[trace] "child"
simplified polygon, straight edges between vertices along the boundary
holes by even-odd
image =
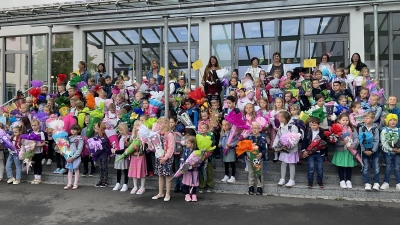
[[[367,67],[363,67],[361,70],[360,75],[362,76],[357,76],[354,81],[353,84],[354,86],[355,96],[359,96],[361,89],[361,88],[365,86],[367,82],[368,81],[370,80],[369,69]]]
[[[185,100],[186,110],[192,122],[194,127],[197,129],[198,125],[199,114],[199,110],[193,99],[189,98]]]
[[[68,97],[70,98],[74,97],[76,92],[75,90],[76,89],[71,87],[69,88],[68,89]]]
[[[325,98],[320,94],[319,94],[315,96],[316,105],[312,106],[311,109],[312,110],[314,110],[319,108],[323,108],[323,110],[326,114],[326,108],[324,104],[325,102]],[[320,127],[325,130],[327,130],[329,128],[328,125],[328,121],[326,117],[323,121],[321,121]],[[328,117],[329,119],[329,116]]]
[[[368,101],[370,93],[369,94],[369,89],[368,89],[364,87],[360,87],[359,90],[359,94],[355,100],[355,101],[360,103],[361,108],[365,111],[369,111],[370,110],[370,106]]]
[[[312,100],[312,83],[310,79],[311,75],[312,74],[307,73],[305,74],[304,75],[304,79],[301,83],[299,90],[300,101],[301,109],[304,111],[308,110],[311,106]]]
[[[260,99],[264,98],[262,97],[267,97],[267,95],[264,87],[263,84],[262,80],[260,78],[256,78],[254,81],[254,90],[255,94],[254,96],[254,100],[259,104]]]
[[[126,107],[129,107],[129,105],[126,101],[125,95],[122,93],[118,93],[120,94],[117,94],[115,103],[116,107],[116,110],[119,110]]]
[[[7,184],[14,184],[16,185],[20,183],[21,177],[21,172],[22,168],[21,165],[21,161],[20,161],[16,151],[13,151],[9,150],[9,154],[7,159],[6,166],[7,178],[8,176]],[[10,140],[16,148],[18,151],[20,148],[21,144],[21,140],[20,136],[22,133],[22,127],[18,125],[14,126],[13,127],[13,135]],[[16,175],[15,179],[13,176],[12,169],[12,163],[14,162],[16,170]]]
[[[356,119],[361,116],[363,112],[361,109],[361,104],[358,102],[353,102],[350,107],[350,117],[349,115],[351,125],[354,127],[357,127],[359,123],[363,122]]]
[[[237,101],[237,108],[241,111],[243,111],[245,106],[247,103],[251,103],[251,101],[247,98],[246,93],[246,89],[244,88],[240,88],[239,91],[239,97]]]
[[[89,78],[88,83],[88,89],[95,90],[95,79],[93,78]]]
[[[388,97],[387,101],[387,105],[385,105],[383,109],[384,113],[383,114],[383,118],[386,114],[390,113],[395,114],[400,118],[400,109],[399,109],[396,107],[397,103],[398,100],[396,96],[392,95]],[[400,123],[399,124],[398,122],[397,127],[400,128]]]
[[[81,160],[81,154],[83,149],[84,143],[84,142],[83,138],[79,135],[80,131],[80,129],[79,125],[75,124],[71,126],[71,136],[69,137],[70,147],[71,152],[73,155],[67,159],[67,163],[66,168],[70,168],[70,164],[71,165],[73,170],[69,169],[68,172],[68,184],[64,187],[64,191],[70,189],[74,190],[78,189],[79,169],[80,164]],[[75,179],[72,187],[72,181],[73,171],[75,175]]]
[[[394,147],[395,145],[394,141],[398,141],[400,132],[399,128],[397,128],[398,119],[397,115],[393,114],[387,114],[385,123],[386,127],[383,128],[381,133],[380,138],[382,145],[382,149],[384,153],[386,164],[386,169],[384,178],[384,182],[381,186],[380,189],[384,190],[389,188],[390,175],[394,170],[394,176],[396,180],[396,189],[400,191],[400,149]]]
[[[110,76],[106,76],[105,79],[105,84],[103,88],[104,92],[106,92],[106,98],[109,99],[112,97],[112,90],[114,86],[112,83],[112,80]]]
[[[380,128],[381,126],[382,108],[378,103],[380,102],[381,97],[375,94],[372,94],[370,97],[369,102],[371,107],[371,112],[373,112],[375,114],[374,123],[375,124]]]
[[[88,176],[89,170],[88,166],[90,161],[91,164],[91,168],[89,176],[91,177],[93,176],[95,172],[95,168],[94,163],[92,159],[89,155],[82,155],[82,160],[84,168],[84,171],[82,175],[84,177]],[[86,133],[88,124],[89,122],[90,116],[88,115],[86,115],[84,119],[84,125],[85,123],[83,130],[82,128],[81,136],[86,137]],[[85,144],[87,144],[86,142]]]
[[[156,84],[156,80],[153,76],[151,79],[150,77],[149,84],[149,90],[153,91],[157,91],[155,92],[159,91],[159,87],[157,83]]]
[[[39,184],[41,183],[42,165],[41,160],[42,162],[43,154],[43,146],[45,146],[45,137],[44,132],[43,132],[39,130],[40,124],[39,120],[34,119],[31,123],[32,128],[32,132],[40,137],[41,141],[36,143],[36,147],[34,150],[34,155],[32,159],[34,172],[34,180],[30,182],[32,183],[30,184]]]
[[[325,152],[326,146],[316,149],[312,149],[312,144],[319,140],[326,141],[326,136],[324,135],[324,131],[320,126],[320,120],[312,116],[309,120],[309,128],[304,136],[302,146],[303,158],[308,158],[308,183],[307,187],[312,189],[314,177],[314,171],[315,163],[317,168],[317,183],[320,188],[324,188],[323,179],[323,167],[324,157],[322,156]]]
[[[267,97],[264,97],[260,99],[259,104],[260,109],[259,109],[257,113],[258,113],[259,116],[267,117],[269,112],[269,103]]]
[[[257,122],[252,122],[251,126],[251,130],[252,132],[248,138],[247,139],[252,141],[252,143],[257,145],[258,147],[258,153],[257,158],[261,161],[260,164],[260,170],[263,171],[263,159],[265,159],[267,151],[267,144],[266,135],[261,133],[261,127],[259,123]],[[261,177],[257,177],[252,165],[252,163],[248,158],[247,164],[251,166],[248,167],[248,170],[249,194],[252,195],[254,194],[254,186],[255,184],[257,188],[256,192],[256,195],[262,195],[263,191],[263,172],[261,172]]]
[[[349,89],[344,89],[346,90],[342,91],[340,89],[342,82],[340,81],[336,81],[334,82],[333,83],[333,89],[330,93],[330,95],[333,101],[338,101],[338,98],[343,95],[347,96],[351,98],[351,100],[352,102],[354,98]]]
[[[233,96],[227,96],[226,100],[227,108],[224,108],[222,112],[223,113],[222,117],[224,118],[227,115],[232,111],[236,109],[235,108],[236,98]]]
[[[290,178],[288,182],[285,186],[289,188],[293,187],[295,184],[295,164],[299,161],[298,150],[298,143],[296,143],[294,147],[290,149],[287,149],[287,152],[281,151],[279,158],[280,161],[282,161],[281,168],[281,178],[278,183],[279,186],[283,186],[285,184],[285,180],[287,165],[289,165],[290,171]],[[280,124],[278,131],[273,143],[273,148],[277,151],[279,147],[280,138],[282,134],[286,132],[299,133],[299,129],[291,121],[291,116],[289,112],[285,111],[280,111],[278,117]]]
[[[362,154],[362,160],[364,165],[362,169],[363,178],[365,185],[365,190],[371,191],[371,186],[370,182],[369,171],[370,167],[372,167],[374,174],[374,184],[372,188],[378,192],[380,188],[380,182],[379,171],[380,167],[379,162],[379,154],[378,150],[379,144],[379,129],[376,124],[373,123],[375,116],[373,112],[369,112],[364,115],[364,124],[358,126],[358,130],[359,134],[364,133],[371,133],[373,137],[373,143],[372,148],[366,148],[365,144],[368,140],[364,140],[360,145]]]
[[[104,122],[100,122],[95,125],[94,132],[95,130],[95,136],[99,138],[101,140],[103,148],[98,150],[94,153],[89,154],[96,162],[99,166],[99,174],[100,172],[99,182],[94,186],[97,187],[107,187],[108,185],[108,159],[109,145],[109,141],[105,133],[106,126]]]
[[[315,73],[315,80],[318,80],[319,82],[319,87],[323,90],[331,90],[331,88],[330,84],[327,80],[323,78],[322,71],[318,70]]]
[[[136,194],[140,195],[144,193],[145,193],[145,180],[147,173],[146,168],[146,164],[145,153],[147,149],[147,145],[143,145],[143,141],[139,139],[138,135],[138,131],[140,127],[143,123],[140,121],[135,121],[133,130],[131,138],[133,144],[138,142],[142,143],[140,147],[134,150],[133,154],[132,154],[130,163],[128,176],[132,178],[133,178],[133,182],[134,186],[130,193],[132,194]],[[141,181],[141,185],[139,190],[138,188],[138,179],[142,180]]]
[[[333,148],[335,151],[332,161],[332,163],[338,167],[338,173],[340,181],[340,187],[345,189],[346,188],[351,189],[352,187],[351,177],[352,173],[352,168],[356,166],[357,164],[354,157],[348,149],[348,148],[355,149],[357,148],[359,141],[357,131],[355,130],[350,122],[350,118],[348,114],[342,112],[337,119],[337,123],[341,125],[343,130],[342,135],[336,143],[334,144]]]
[[[66,97],[70,96],[68,94],[68,92],[66,92],[66,88],[64,84],[60,85],[59,86],[58,84],[57,89],[58,90],[57,97],[63,96]]]
[[[212,155],[208,157],[210,158],[205,159],[203,163],[202,162],[200,166],[199,177],[199,193],[204,193],[205,190],[209,193],[210,193],[214,192],[213,188],[214,188],[213,167],[213,160]],[[202,124],[200,128],[201,128],[199,134],[205,136],[210,136],[214,147],[215,140],[213,134],[214,133],[208,132],[210,127],[206,124]],[[204,180],[204,173],[206,173],[206,180]]]
[[[113,189],[113,191],[119,191],[124,192],[128,190],[128,167],[129,159],[125,158],[117,162],[115,161],[120,158],[121,154],[125,152],[125,149],[129,147],[129,132],[127,123],[121,123],[118,125],[119,137],[119,144],[120,150],[115,150],[117,149],[112,148],[112,153],[115,154],[115,160],[114,167],[117,171],[117,182]],[[124,183],[121,189],[121,180],[122,170],[124,173]]]
[[[274,141],[276,137],[276,133],[280,126],[280,122],[278,116],[279,112],[284,111],[284,102],[282,98],[277,98],[275,99],[274,110],[270,111],[269,116],[270,124],[270,140],[271,140],[270,144],[272,147],[273,139]],[[275,156],[273,160],[274,163],[278,162],[278,156],[279,152],[278,151],[274,151],[274,156]]]
[[[293,96],[293,93],[290,91],[286,91],[284,95],[284,102],[285,100],[284,106],[285,110],[290,111],[291,106],[295,104],[296,104],[296,100]]]
[[[231,125],[228,121],[224,120],[222,122],[222,126],[221,137],[219,141],[219,147],[223,153],[225,148],[229,149],[227,153],[228,154],[222,154],[223,156],[224,165],[225,169],[225,175],[221,181],[222,182],[226,182],[231,183],[235,182],[236,167],[235,160],[236,159],[235,148],[238,141],[239,141],[238,138],[233,138],[234,142],[232,143],[227,143],[227,141],[231,131]],[[232,175],[229,179],[229,166],[231,166],[232,170]]]
[[[238,82],[237,78],[233,78],[235,77],[231,78],[231,79],[229,83],[230,85],[226,88],[224,98],[225,98],[230,95],[231,90],[232,91],[236,91],[238,87]]]
[[[347,97],[344,95],[340,95],[337,101],[338,105],[335,105],[334,111],[334,115],[338,116],[339,115],[343,113],[344,113],[348,114],[349,112],[347,101]],[[335,120],[336,120],[336,117],[334,116],[330,119]]]
[[[199,176],[198,165],[193,166],[193,167],[183,174],[182,182],[185,195],[185,201],[188,202],[192,201],[193,202],[197,202],[197,198],[196,194],[197,188],[199,185]],[[189,136],[186,140],[186,148],[185,148],[183,153],[182,154],[181,163],[183,164],[185,161],[197,147],[196,142],[196,138],[192,136]]]

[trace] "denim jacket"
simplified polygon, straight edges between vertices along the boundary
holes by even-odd
[[[161,84],[161,83],[163,79],[163,75],[162,77],[159,73],[159,69],[157,72],[157,84]],[[147,76],[147,80],[150,80],[150,78],[153,78],[153,71],[151,70],[149,70]]]

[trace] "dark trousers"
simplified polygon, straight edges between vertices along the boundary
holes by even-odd
[[[117,169],[117,183],[121,183],[122,170],[123,171],[124,171],[124,184],[128,184],[128,169],[120,170],[121,169]]]
[[[187,186],[189,185],[184,185],[182,189],[184,195],[185,194],[196,194],[197,190],[197,187]]]
[[[34,154],[33,158],[32,159],[33,163],[34,161],[33,166],[34,174],[37,175],[41,175],[42,173],[42,166],[41,162],[43,157],[43,154],[41,153],[37,154]]]
[[[180,155],[174,155],[173,158],[174,156],[173,168],[173,172],[175,173],[179,170],[180,166],[180,157],[181,159]],[[182,186],[181,181],[182,181],[182,177],[178,177],[180,178],[176,179],[176,185],[178,185]]]
[[[49,140],[48,143],[48,149],[47,153],[43,152],[45,153],[43,158],[47,159],[46,160],[50,159],[53,160],[54,148],[54,140]]]
[[[56,152],[56,160],[57,168],[61,168],[59,169],[65,168],[66,162],[66,161],[65,157],[61,155],[62,154]]]
[[[83,156],[85,157],[81,157],[83,164],[84,170],[83,174],[87,174],[89,170],[88,168],[89,166],[89,161],[91,164],[91,170],[90,170],[92,174],[95,173],[95,168],[93,160],[88,156]]]
[[[147,167],[147,171],[148,173],[151,172],[149,171],[154,172],[153,159],[152,159],[154,155],[154,152],[149,151],[145,153]]]
[[[347,180],[351,181],[352,172],[352,168],[350,167],[338,167],[338,174],[341,182],[342,181],[347,181]],[[345,173],[346,175],[346,180],[345,177]]]
[[[228,176],[229,176],[229,165],[231,166],[232,170],[232,176],[235,177],[236,170],[236,166],[235,162],[224,162],[225,170],[225,175]]]
[[[95,162],[99,164],[99,171],[100,177],[100,181],[105,182],[107,182],[108,178],[108,157],[106,156],[101,158],[100,158]]]

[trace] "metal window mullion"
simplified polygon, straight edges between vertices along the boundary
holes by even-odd
[[[3,37],[2,38],[1,62],[2,78],[3,94],[0,99],[3,104],[5,102],[5,98],[7,89],[6,78],[6,60],[5,56],[6,44],[6,39],[7,38]]]
[[[33,69],[31,68],[33,68],[33,64],[32,49],[32,40],[33,36],[32,35],[28,35],[28,47],[29,45],[28,50],[28,73],[29,79],[28,77],[29,84],[30,82],[33,78],[33,74],[32,73]]]
[[[389,13],[388,30],[388,35],[389,41],[388,39],[389,53],[388,51],[389,57],[389,75],[390,87],[388,93],[393,93],[394,91],[394,54],[393,47],[394,49],[393,42],[393,13],[391,12]]]
[[[233,22],[231,24],[231,56],[231,67],[233,72],[233,70],[236,62],[238,63],[239,60],[238,59],[238,52],[236,52],[237,49],[235,43],[235,26]],[[239,67],[239,64],[238,64],[236,65],[238,70]]]
[[[163,59],[162,55],[164,44],[164,32],[162,27],[158,28],[160,29],[160,53],[159,62],[160,68],[162,64],[163,66],[164,61],[164,57]]]
[[[280,37],[280,24],[278,19],[275,19],[274,28],[274,35],[275,39],[274,44],[274,52],[280,52],[279,35]],[[271,65],[273,60],[273,59],[271,54],[270,58],[271,56]]]
[[[305,26],[304,22],[304,18],[302,17],[300,20],[300,50],[300,62],[302,62],[305,57],[304,58],[305,54],[305,45],[304,32]],[[297,56],[295,53],[295,58],[297,58]],[[296,50],[297,52],[297,49]]]
[[[102,32],[102,53],[104,57],[104,61],[105,65],[108,65],[107,61],[109,60],[108,58],[108,54],[106,52],[106,47],[105,38],[106,40],[105,34],[105,30],[100,31]],[[114,76],[112,74],[108,74],[112,77]],[[106,70],[107,72],[107,68],[106,66]]]
[[[146,74],[144,73],[143,72],[143,67],[142,69],[143,62],[142,58],[143,52],[142,47],[143,49],[142,42],[143,35],[142,31],[142,27],[141,29],[140,27],[138,32],[139,32],[138,36],[139,36],[138,50],[136,53],[135,59],[136,69],[136,77],[137,81],[141,83],[142,81],[142,77]]]

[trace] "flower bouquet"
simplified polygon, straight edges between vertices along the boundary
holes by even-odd
[[[328,138],[328,141],[331,143],[336,143],[338,141],[342,134],[342,126],[340,124],[334,123],[332,126],[330,131],[324,131],[324,136],[325,134]]]
[[[345,145],[345,149],[347,149],[356,159],[363,167],[363,163],[360,154],[357,149],[352,148],[352,142],[353,144],[352,136],[352,132],[349,127],[345,126],[347,127],[343,127],[342,136],[342,137],[346,142],[347,140],[347,144]]]
[[[278,146],[275,147],[276,152],[277,151],[281,151],[288,152],[288,150],[294,148],[296,144],[297,145],[300,140],[301,136],[301,133],[285,132],[287,133],[284,133],[280,136]]]
[[[16,153],[18,156],[18,150],[15,146],[11,141],[9,135],[2,129],[0,129],[0,144],[4,146],[5,148],[10,150],[12,153]]]
[[[36,143],[41,141],[41,137],[38,135],[34,133],[29,133],[31,134],[25,134],[21,135],[21,140],[22,140],[19,154],[19,158],[24,161],[23,162],[25,165],[26,163],[27,173],[28,173],[31,166],[32,162],[31,160],[34,155],[34,150],[36,146]]]
[[[230,133],[228,137],[227,143],[231,143],[233,138],[234,137],[241,133],[244,130],[249,130],[250,128],[247,124],[246,126],[246,122],[243,118],[243,116],[241,112],[237,112],[234,110],[233,109],[225,118],[225,120],[232,124],[231,132]],[[224,149],[224,155],[227,155],[229,150],[229,149],[230,148],[226,147]]]
[[[310,155],[325,148],[327,144],[318,134],[311,142],[309,146],[307,147],[306,152]]]
[[[93,154],[99,150],[103,149],[103,144],[101,139],[97,137],[92,137],[94,138],[89,138],[87,141],[89,148],[89,153],[92,154]],[[97,158],[94,154],[92,158],[95,163],[97,160]]]
[[[256,156],[259,154],[258,147],[256,144],[252,143],[252,141],[250,140],[244,140],[239,142],[238,143],[236,149],[236,154],[239,156],[246,152],[255,173],[260,182],[261,182],[261,167],[262,159]]]

